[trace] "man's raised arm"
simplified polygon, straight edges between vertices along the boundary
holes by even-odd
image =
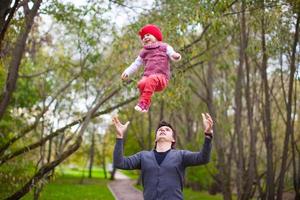
[[[194,152],[188,151],[186,150],[182,151],[183,155],[183,165],[187,167],[188,166],[192,166],[204,164],[208,163],[210,159],[211,146],[211,142],[213,135],[213,121],[211,117],[208,113],[204,114],[202,112],[203,123],[204,127],[205,139],[204,144],[202,150],[198,152]]]
[[[114,147],[113,162],[115,168],[124,169],[129,169],[127,170],[134,169],[140,169],[141,165],[140,162],[141,164],[140,152],[131,156],[127,157],[124,157],[123,152],[123,138],[125,131],[126,131],[129,124],[129,121],[125,124],[124,125],[119,121],[118,117],[114,117],[113,120],[113,122],[115,126],[117,131],[115,149]]]

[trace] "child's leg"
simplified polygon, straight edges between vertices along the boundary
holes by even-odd
[[[151,98],[159,83],[158,82],[154,77],[150,76],[149,76],[145,82],[144,88],[141,94],[140,98],[140,102],[142,102],[146,104],[148,108],[150,106],[151,102]]]
[[[144,90],[146,82],[147,82],[148,77],[144,76],[139,81],[137,85],[138,89],[139,88],[140,93],[139,102],[141,102],[142,98],[141,100],[141,96]]]
[[[156,88],[155,91],[156,92],[162,91],[166,88],[168,84],[168,80],[165,75],[161,74],[156,74],[158,75],[153,75],[157,80],[158,83]]]
[[[151,98],[154,92],[157,91],[161,91],[166,88],[168,82],[165,76],[163,75],[151,75],[151,76],[143,78],[139,83],[139,87],[141,94],[139,102],[139,106],[140,105],[147,111],[150,106],[151,102]]]

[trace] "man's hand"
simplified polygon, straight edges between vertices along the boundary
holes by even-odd
[[[121,123],[116,115],[112,120],[116,128],[117,132],[117,133],[116,137],[122,139],[124,134],[127,129],[128,126],[130,122],[129,121],[124,124],[125,125],[121,124]]]
[[[121,79],[124,81],[128,80],[128,73],[127,75],[124,71],[121,76]]]
[[[211,133],[212,136],[213,133],[213,121],[210,115],[207,113],[203,114],[205,113],[202,113],[203,122],[205,133]]]

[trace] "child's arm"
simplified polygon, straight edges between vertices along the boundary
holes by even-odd
[[[139,55],[132,64],[123,72],[121,76],[122,80],[124,80],[128,79],[129,76],[138,70],[138,68],[142,65],[143,61],[141,57]]]
[[[181,59],[181,55],[178,53],[174,51],[173,47],[172,47],[169,45],[167,45],[167,54],[171,60],[176,61],[180,61]]]

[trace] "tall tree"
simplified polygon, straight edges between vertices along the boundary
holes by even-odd
[[[29,7],[29,2],[25,1],[23,5],[25,17],[25,22],[24,27],[19,34],[18,38],[13,51],[12,52],[11,61],[8,70],[7,78],[6,80],[5,87],[0,95],[0,120],[1,120],[9,104],[12,95],[15,90],[16,86],[17,79],[19,74],[19,69],[21,61],[25,48],[28,35],[34,22],[34,19],[38,12],[42,0],[35,0],[33,6],[30,10]]]
[[[270,88],[269,86],[267,69],[268,67],[268,57],[266,43],[266,35],[265,31],[266,27],[265,10],[265,4],[262,0],[261,21],[261,42],[262,54],[261,73],[262,85],[264,93],[263,94],[263,120],[262,120],[264,128],[264,141],[266,146],[267,156],[266,154],[267,165],[266,174],[267,172],[266,181],[266,199],[271,200],[275,199],[275,191],[274,176],[273,145],[272,123],[271,114]]]
[[[294,131],[294,127],[293,116],[294,112],[292,108],[294,99],[293,98],[293,93],[295,92],[294,87],[296,68],[296,57],[297,47],[299,40],[299,30],[300,16],[300,12],[296,14],[296,22],[295,27],[294,36],[291,53],[290,64],[288,88],[288,91],[287,96],[284,97],[286,109],[285,132],[285,137],[283,146],[281,167],[279,177],[279,182],[277,192],[277,199],[280,200],[282,199],[284,184],[284,179],[287,169],[286,169],[288,157],[288,150],[290,137],[293,133]]]

